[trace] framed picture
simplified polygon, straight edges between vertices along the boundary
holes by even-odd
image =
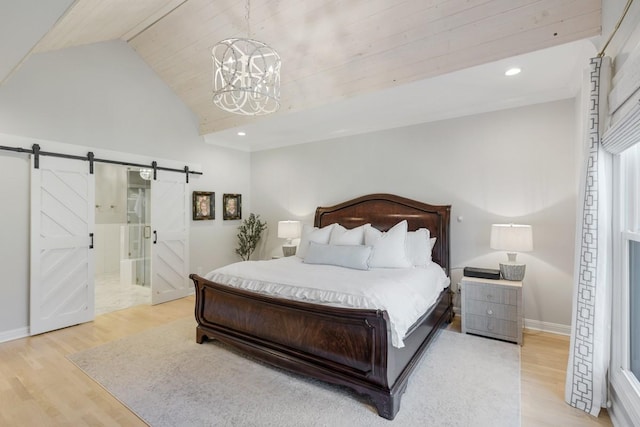
[[[215,219],[215,192],[203,192],[193,191],[193,220],[211,220]]]
[[[234,220],[241,219],[241,194],[223,194],[223,220]]]

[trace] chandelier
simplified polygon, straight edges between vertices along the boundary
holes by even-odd
[[[276,51],[264,43],[251,39],[250,34],[249,15],[250,7],[249,0],[246,2],[246,17],[248,32],[248,38],[229,38],[221,41],[212,48],[213,70],[213,103],[223,110],[236,114],[247,115],[262,115],[276,112],[280,105],[280,74],[281,60]]]

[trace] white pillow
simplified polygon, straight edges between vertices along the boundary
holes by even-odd
[[[351,229],[347,229],[341,225],[335,224],[331,232],[329,244],[334,245],[364,245],[364,225]]]
[[[322,228],[312,227],[305,224],[302,229],[301,235],[301,239],[296,254],[299,257],[303,259],[305,258],[309,245],[312,241],[317,243],[328,244],[329,242],[331,232],[335,224],[331,224]]]
[[[361,270],[369,270],[368,261],[372,251],[371,246],[357,245],[327,245],[314,242],[310,242],[306,256],[303,262],[311,264],[319,264],[332,265]]]
[[[407,257],[413,266],[426,266],[431,260],[431,251],[432,247],[430,244],[430,233],[428,229],[424,228],[421,228],[415,231],[407,233],[407,239],[406,243]]]
[[[385,233],[381,232],[370,225],[365,227],[365,245],[373,246],[373,251],[369,260],[369,266],[372,268],[404,268],[411,267],[411,263],[408,259],[406,253],[407,221],[403,220],[394,226]]]

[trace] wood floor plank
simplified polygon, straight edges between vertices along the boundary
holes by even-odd
[[[0,344],[0,426],[15,426],[36,425],[59,426],[89,425],[94,426],[146,426],[139,418],[68,360],[68,355],[122,338],[183,318],[193,316],[194,296],[154,306],[138,306],[98,316],[95,321],[57,331]],[[612,426],[611,421],[605,410],[597,419],[565,404],[563,399],[566,365],[568,357],[569,341],[567,337],[527,330],[521,350],[521,386],[522,426],[574,426],[578,427]],[[460,331],[460,316],[447,329]]]
[[[564,402],[564,389],[570,342],[569,337],[555,334],[525,329],[524,334],[524,343],[521,349],[521,393],[522,427],[556,427],[560,426],[581,427],[612,426],[607,410],[603,410],[598,418],[589,415],[568,405]],[[460,332],[460,315],[456,317],[448,329]]]

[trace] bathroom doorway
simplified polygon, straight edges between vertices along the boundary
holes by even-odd
[[[111,164],[97,163],[95,167],[96,181],[96,202],[95,219],[96,225],[94,245],[96,250],[95,300],[95,314],[99,315],[141,304],[151,304],[151,233],[150,220],[151,170]]]

